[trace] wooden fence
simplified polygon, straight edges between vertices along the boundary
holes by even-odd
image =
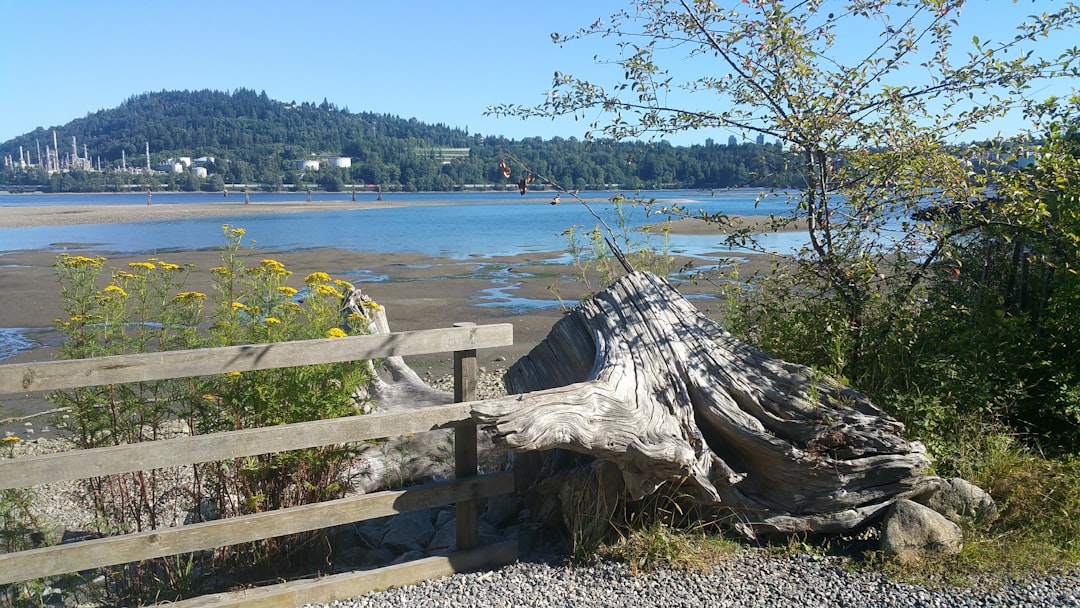
[[[394,414],[374,414],[27,457],[0,460],[0,490],[166,467],[172,467],[451,428],[455,431],[455,479],[220,520],[0,554],[0,584],[15,582],[204,550],[329,527],[420,509],[456,504],[457,552],[377,569],[344,573],[227,593],[204,595],[172,606],[298,606],[308,602],[326,602],[463,571],[494,567],[517,560],[516,541],[477,547],[477,500],[513,491],[512,473],[477,476],[477,437],[469,402],[475,400],[478,375],[476,349],[512,344],[512,326],[460,324],[452,328],[362,336],[0,366],[0,395],[307,365],[445,352],[454,352],[455,403]]]

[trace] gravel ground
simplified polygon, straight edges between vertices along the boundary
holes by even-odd
[[[578,565],[559,559],[524,561],[490,572],[461,574],[327,604],[307,604],[305,608],[328,606],[333,608],[396,607],[424,608],[453,607],[509,608],[522,606],[543,607],[732,607],[744,608],[789,606],[822,607],[1052,607],[1080,607],[1080,573],[1040,578],[986,589],[929,589],[919,586],[892,582],[879,573],[855,573],[841,568],[838,560],[805,554],[782,558],[771,557],[756,549],[743,550],[706,573],[663,571],[634,575],[626,564],[607,561]]]

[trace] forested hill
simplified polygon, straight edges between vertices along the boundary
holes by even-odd
[[[4,166],[0,184],[47,184],[53,191],[110,189],[152,181],[171,188],[212,190],[229,183],[305,186],[335,190],[351,184],[373,184],[410,190],[451,190],[465,185],[505,184],[497,163],[509,153],[567,188],[593,188],[602,186],[715,188],[765,185],[792,186],[800,177],[788,167],[780,146],[751,144],[675,147],[664,142],[624,143],[541,137],[512,140],[385,114],[349,111],[325,100],[321,104],[277,101],[252,90],[240,89],[230,93],[215,91],[166,91],[133,96],[114,109],[98,111],[55,128],[61,163],[71,155],[71,137],[75,137],[80,156],[89,158],[93,171],[67,171],[51,174],[38,167],[38,152],[53,147],[53,130],[40,129],[0,144],[0,157],[15,159]],[[145,144],[149,143],[154,170],[170,159],[212,157],[206,178],[192,172],[166,173],[154,176],[117,171],[124,163],[129,169],[146,167]],[[333,158],[350,157],[351,168],[331,167],[323,161],[318,171],[300,169],[297,161]],[[20,145],[28,165],[18,163]]]

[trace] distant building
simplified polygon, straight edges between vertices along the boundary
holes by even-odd
[[[208,175],[206,167],[200,167],[198,166],[193,168],[193,172],[195,176],[201,179],[205,179]]]
[[[351,158],[349,157],[332,157],[334,158],[329,158],[327,162],[333,167],[342,168],[350,168],[352,163]]]
[[[728,137],[728,146],[736,146],[737,144],[737,140],[736,136],[732,135]]]
[[[296,168],[305,171],[320,171],[320,160],[302,160],[296,162]]]
[[[714,144],[714,140],[711,138],[706,138],[705,143],[706,147],[712,147]]]
[[[758,134],[757,138],[756,139],[756,143],[759,145],[764,145],[765,141],[765,137],[764,134]]]

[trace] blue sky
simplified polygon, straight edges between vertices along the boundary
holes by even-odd
[[[333,2],[222,0],[218,2],[153,2],[129,0],[73,1],[0,0],[0,142],[40,127],[58,126],[94,111],[115,107],[131,95],[165,89],[254,89],[282,101],[330,101],[349,110],[379,112],[467,129],[472,133],[521,137],[583,136],[592,117],[583,121],[498,119],[482,116],[488,105],[503,103],[535,104],[542,101],[555,70],[599,77],[607,85],[621,73],[595,64],[593,55],[615,56],[613,41],[598,39],[559,47],[551,42],[551,32],[570,32],[627,5],[623,0],[564,0],[487,2],[415,0],[407,2],[361,0]],[[1025,14],[1052,9],[1056,0],[974,0],[964,9],[962,24],[985,39]],[[677,144],[701,143],[706,136],[725,140],[729,132],[686,133],[670,140]],[[993,126],[1009,136],[1025,125],[1018,118]],[[1068,93],[1067,88],[1047,89],[1044,93]]]

